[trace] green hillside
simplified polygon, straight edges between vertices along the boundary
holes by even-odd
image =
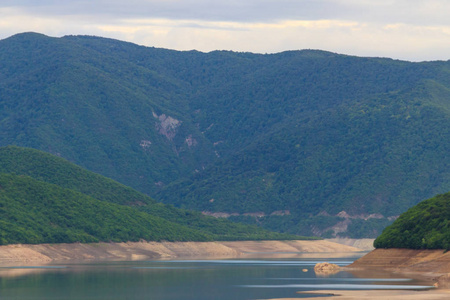
[[[425,96],[413,95],[410,101],[392,95],[390,99],[377,98],[359,102],[342,104],[339,108],[326,110],[312,118],[306,117],[293,120],[288,124],[253,142],[244,149],[226,158],[200,173],[166,186],[155,198],[181,206],[201,210],[245,213],[255,211],[265,212],[269,216],[259,220],[273,229],[302,234],[313,234],[304,229],[319,221],[316,217],[310,218],[311,225],[303,222],[306,218],[324,213],[334,216],[345,210],[349,215],[362,217],[372,214],[381,214],[383,218],[371,220],[371,227],[380,230],[390,223],[386,217],[394,217],[422,199],[450,188],[449,164],[447,158],[450,141],[450,114],[445,110],[425,102]],[[270,217],[271,212],[289,209],[291,221],[275,224],[280,217]],[[375,237],[382,231],[368,232],[352,232],[353,237]]]
[[[447,158],[450,145],[450,61],[414,63],[389,59],[352,57],[323,51],[304,50],[265,55],[219,51],[207,53],[150,48],[104,38],[85,36],[48,37],[33,32],[13,36],[0,42],[0,146],[13,145],[34,148],[60,156],[82,167],[118,181],[158,200],[183,208],[227,215],[232,219],[279,231],[304,235],[375,237],[398,215],[421,200],[450,190],[450,167]],[[125,204],[140,203],[138,195]]]
[[[79,167],[62,158],[34,149],[14,146],[0,147],[0,173],[4,177],[0,183],[0,192],[3,198],[2,220],[5,226],[0,229],[5,231],[4,243],[81,242],[104,241],[166,240],[177,241],[288,239],[308,239],[304,237],[268,232],[257,227],[233,223],[229,221],[204,216],[200,213],[179,209],[156,202],[149,197],[117,182]],[[26,232],[32,233],[27,237]]]
[[[0,146],[15,145],[39,149],[66,158],[80,166],[101,174],[146,193],[154,191],[161,185],[190,172],[211,160],[214,155],[210,143],[203,138],[196,126],[180,119],[186,107],[183,103],[186,96],[186,83],[158,71],[165,62],[162,58],[154,59],[156,66],[141,67],[138,61],[151,59],[161,51],[140,57],[145,48],[116,41],[86,37],[79,40],[73,37],[61,39],[50,38],[39,34],[30,33],[15,36],[0,42],[0,127],[3,133],[0,142]],[[189,147],[185,140],[190,137],[195,140],[195,147]],[[134,55],[131,61],[127,54],[130,49]]]
[[[375,240],[374,245],[377,248],[398,248],[421,249],[450,249],[450,193],[445,193],[421,202],[404,213],[391,225],[385,229],[381,235]]]
[[[133,208],[100,201],[75,191],[32,179],[26,176],[0,173],[0,205],[1,209],[0,232],[0,244],[36,243],[58,243],[111,241],[115,242],[144,240],[151,241],[208,241],[213,239],[207,234],[165,220],[139,211]]]
[[[46,182],[77,191],[97,199],[114,203],[132,206],[138,206],[157,203],[153,199],[131,188],[103,176],[84,169],[62,158],[35,149],[12,146],[0,147],[0,172],[5,173],[12,173],[20,175],[27,175],[37,180]]]

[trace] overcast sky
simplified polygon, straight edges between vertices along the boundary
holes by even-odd
[[[205,52],[216,50],[246,51],[260,53],[273,53],[287,50],[318,49],[351,55],[385,57],[414,61],[450,59],[450,0],[444,0],[232,0],[0,0],[0,40],[20,32],[33,31],[56,37],[67,35],[94,35],[118,39],[142,45],[182,50],[194,49]]]

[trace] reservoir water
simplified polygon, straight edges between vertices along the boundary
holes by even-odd
[[[49,300],[53,299],[130,300],[144,299],[161,300],[230,300],[267,299],[289,297],[311,297],[311,295],[299,295],[297,291],[332,289],[412,289],[429,288],[410,279],[387,273],[360,274],[347,272],[340,272],[336,274],[315,274],[313,268],[316,263],[325,261],[342,265],[350,263],[358,257],[331,258],[301,258],[269,259],[265,258],[210,260],[175,260],[89,263],[70,263],[39,266],[16,266],[0,267],[0,300],[11,299],[29,300],[42,299]]]

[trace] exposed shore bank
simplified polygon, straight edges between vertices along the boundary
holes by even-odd
[[[362,249],[323,240],[315,241],[243,241],[221,242],[132,242],[122,243],[62,244],[47,244],[31,245],[27,244],[0,246],[0,264],[21,263],[48,263],[56,261],[103,260],[132,260],[165,259],[196,257],[207,257],[236,258],[254,254],[277,253],[288,255],[296,253],[358,252]]]
[[[402,249],[375,249],[348,266],[348,268],[381,269],[399,272],[419,273],[425,275],[429,273],[432,274],[445,274],[450,273],[450,252],[446,252],[445,250],[424,250]]]
[[[326,239],[326,240],[337,243],[355,247],[363,250],[370,251],[374,250],[373,243],[375,239],[371,238],[356,239],[346,238],[333,238],[331,239]]]

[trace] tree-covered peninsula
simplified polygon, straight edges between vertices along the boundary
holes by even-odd
[[[420,249],[450,249],[450,193],[438,195],[430,199],[421,202],[404,213],[391,225],[386,228],[379,237],[375,240],[374,245],[377,248],[397,248]]]

